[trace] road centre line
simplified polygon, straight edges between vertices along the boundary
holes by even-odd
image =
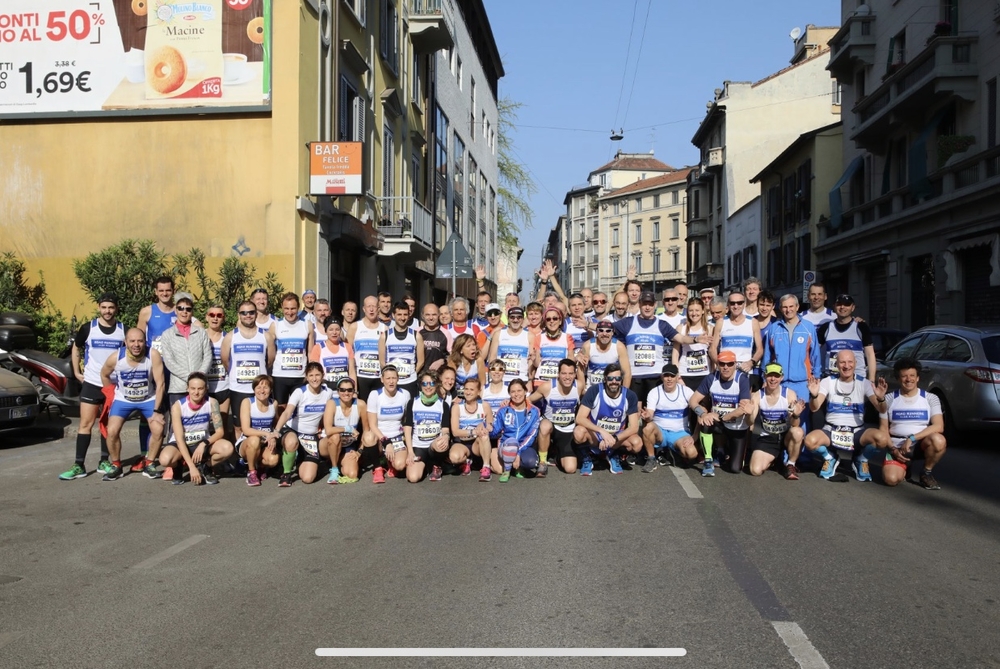
[[[770,621],[793,657],[802,669],[829,669],[829,665],[813,645],[799,625],[793,622],[777,621]]]
[[[148,569],[185,550],[208,538],[209,535],[198,534],[190,537],[131,567],[131,569],[136,570]]]
[[[703,495],[690,478],[686,470],[681,469],[677,467],[669,467],[669,469],[689,498],[696,499],[702,499]]]

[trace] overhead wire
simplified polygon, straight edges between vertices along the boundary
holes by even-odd
[[[618,125],[618,115],[620,108],[626,81],[634,29],[638,0],[634,0],[633,11],[630,27],[630,31],[625,62],[620,89],[619,97],[614,117],[613,126]]]
[[[628,114],[630,109],[631,100],[633,95],[641,58],[642,49],[644,41],[645,32],[649,22],[649,16],[652,0],[648,0],[646,15],[643,23],[643,27],[638,48],[637,57],[633,73],[633,78],[627,103],[623,119],[620,125],[624,126],[627,121]]]

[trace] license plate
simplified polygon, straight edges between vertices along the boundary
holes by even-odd
[[[22,408],[12,408],[10,414],[10,418],[13,419],[25,418],[29,416],[29,407]]]

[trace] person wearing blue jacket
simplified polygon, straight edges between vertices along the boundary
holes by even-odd
[[[522,470],[536,471],[539,463],[539,457],[536,448],[536,440],[540,423],[540,413],[538,408],[527,403],[527,390],[525,382],[516,377],[508,385],[510,400],[508,405],[500,408],[494,417],[491,439],[497,440],[498,448],[492,452],[491,463],[494,472],[500,475],[500,482],[508,481],[513,471],[517,471],[520,478]]]
[[[776,363],[782,366],[784,373],[783,387],[794,391],[797,397],[806,397],[808,392],[808,381],[813,378],[819,378],[823,372],[822,352],[814,324],[799,317],[799,298],[793,294],[786,294],[781,297],[779,302],[782,319],[768,327],[765,357],[767,363]],[[801,426],[808,433],[811,416],[804,412],[801,418]]]

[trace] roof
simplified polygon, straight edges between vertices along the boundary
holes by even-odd
[[[756,175],[750,179],[750,183],[756,183],[762,180],[767,173],[772,170],[772,166],[782,162],[813,138],[821,133],[842,126],[842,120],[837,122],[812,130],[802,134]]]
[[[666,174],[640,180],[615,190],[608,193],[600,199],[613,198],[630,193],[649,190],[677,183],[686,183],[687,177],[692,168],[687,167]]]
[[[563,204],[568,205],[573,196],[589,192],[595,193],[600,189],[600,185],[592,185],[588,184],[583,184],[572,187],[566,194]]]
[[[590,175],[610,170],[627,171],[674,171],[674,168],[655,158],[652,153],[648,154],[626,154],[619,151],[612,161],[591,172]]]
[[[829,53],[830,49],[828,45],[821,45],[811,56],[786,67],[753,83],[750,87],[756,87],[787,72],[807,63],[825,54]]]

